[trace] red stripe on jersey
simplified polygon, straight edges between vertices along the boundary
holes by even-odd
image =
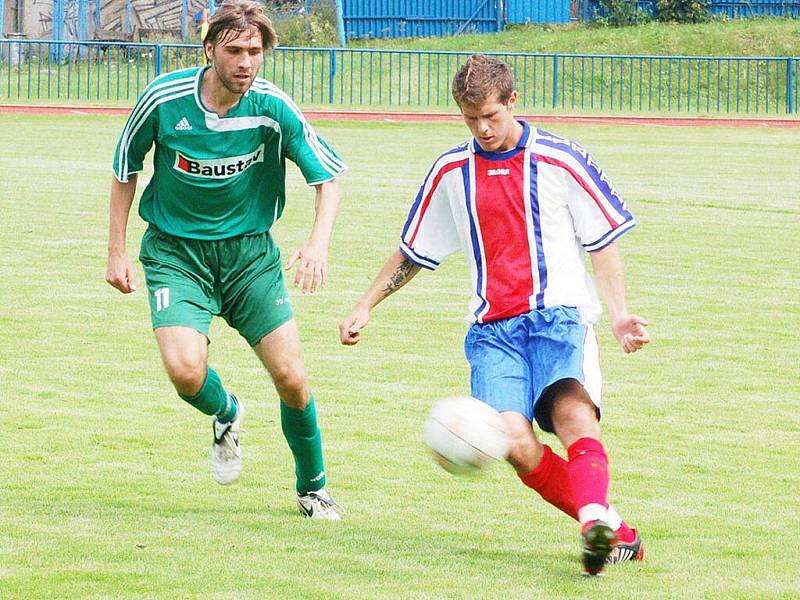
[[[594,201],[611,227],[615,229],[620,225],[610,215],[606,210],[597,196],[585,180],[578,175],[576,171],[567,164],[554,158],[538,154],[534,154],[536,160],[562,168],[569,172],[577,182],[590,196]]]
[[[419,216],[413,233],[410,239],[407,243],[408,246],[413,248],[413,244],[419,230],[425,214],[430,204],[432,196],[444,175],[453,170],[462,167],[467,163],[468,159],[453,162],[448,164],[441,168],[435,176],[430,188],[423,201],[419,212]]]
[[[534,294],[531,255],[527,226],[526,205],[530,200],[529,190],[524,190],[525,151],[520,151],[513,157],[506,160],[489,160],[475,154],[475,203],[486,264],[486,299],[489,304],[489,311],[480,320],[486,322],[530,312],[530,297]]]

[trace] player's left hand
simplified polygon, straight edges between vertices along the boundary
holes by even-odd
[[[624,316],[616,321],[612,325],[612,331],[625,353],[632,353],[644,347],[650,340],[650,336],[645,328],[649,325],[648,321],[636,315],[630,314]]]
[[[294,287],[301,287],[303,293],[313,293],[327,284],[327,248],[322,248],[310,241],[293,253],[287,262],[285,268],[288,272],[297,264],[294,280]]]

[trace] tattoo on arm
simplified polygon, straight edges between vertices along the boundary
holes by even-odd
[[[390,277],[389,281],[385,287],[381,290],[383,297],[386,297],[394,292],[405,284],[419,269],[415,264],[406,259],[400,263]]]

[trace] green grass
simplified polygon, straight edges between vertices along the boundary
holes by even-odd
[[[636,26],[616,28],[588,26],[584,24],[520,26],[498,34],[472,34],[437,38],[362,40],[349,42],[350,46],[358,47],[429,50],[504,52],[567,53],[702,56],[797,56],[800,45],[800,19],[756,19],[719,20],[697,24],[670,24],[651,22]]]
[[[5,179],[0,198],[0,304],[0,401],[4,424],[0,471],[0,597],[5,598],[648,598],[798,598],[797,498],[800,483],[799,348],[795,331],[800,314],[800,182],[796,176],[800,142],[794,130],[588,126],[559,126],[556,131],[582,141],[607,170],[641,224],[622,239],[632,310],[650,319],[653,342],[645,351],[625,357],[612,340],[605,322],[599,326],[606,384],[604,431],[613,466],[612,502],[645,536],[648,555],[643,565],[621,565],[597,581],[579,578],[577,527],[518,483],[506,466],[497,465],[475,478],[455,479],[435,466],[420,443],[423,418],[435,398],[468,392],[468,374],[461,350],[468,293],[464,259],[452,257],[434,274],[424,273],[376,310],[361,346],[349,349],[338,345],[337,324],[395,246],[411,198],[435,155],[468,135],[462,125],[320,123],[318,128],[353,167],[341,182],[344,200],[332,246],[330,284],[320,295],[294,297],[310,377],[318,398],[332,489],[349,514],[341,524],[307,522],[294,512],[290,455],[281,437],[276,396],[257,360],[237,334],[218,321],[212,329],[211,362],[247,404],[244,477],[230,489],[214,485],[208,468],[209,421],[178,400],[161,369],[142,291],[123,297],[104,283],[109,165],[122,118],[1,115],[0,164]],[[309,232],[314,200],[292,168],[287,211],[274,233],[285,252],[297,246]],[[129,247],[134,254],[144,225],[133,215]]]

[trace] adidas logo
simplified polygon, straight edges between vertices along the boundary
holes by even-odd
[[[175,125],[175,131],[188,131],[193,129],[185,116]]]

